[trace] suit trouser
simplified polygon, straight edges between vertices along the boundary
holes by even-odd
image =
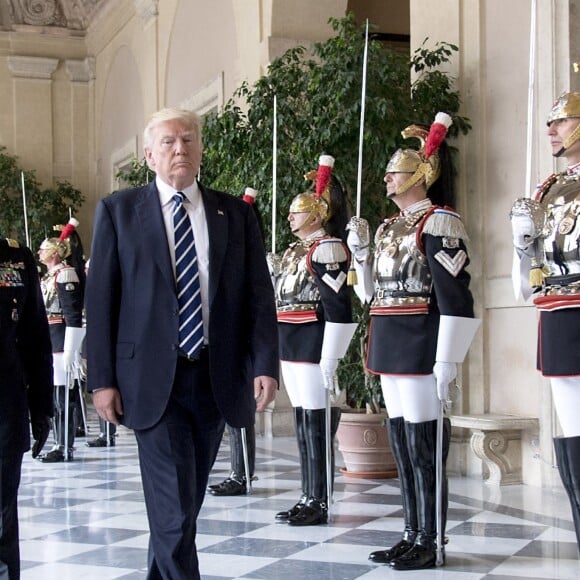
[[[138,445],[142,480],[150,530],[148,580],[196,580],[200,578],[195,542],[197,517],[202,505],[211,467],[215,461],[224,429],[225,423],[215,403],[210,383],[207,355],[194,364],[179,358],[172,393],[163,417],[155,426],[145,430],[134,430]]]
[[[18,580],[20,573],[19,534],[17,508],[17,494],[21,476],[22,454],[18,453],[10,456],[0,456],[0,580]]]

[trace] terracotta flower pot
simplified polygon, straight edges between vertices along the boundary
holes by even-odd
[[[387,417],[386,413],[374,414],[368,414],[363,411],[355,411],[343,410],[337,434],[338,448],[342,454],[346,468],[341,468],[341,472],[345,475],[358,478],[379,479],[396,478],[398,474],[391,450],[385,423]]]

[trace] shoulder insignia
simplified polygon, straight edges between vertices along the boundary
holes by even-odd
[[[558,180],[559,174],[554,173],[549,176],[545,181],[538,186],[533,196],[535,201],[541,202],[546,193],[548,192],[554,183]]]
[[[458,213],[448,208],[438,207],[431,213],[427,217],[423,225],[422,232],[428,234],[439,237],[454,238],[466,241],[469,239],[463,223]]]
[[[14,248],[19,248],[20,246],[17,240],[6,238],[6,241],[9,247]]]
[[[65,267],[58,271],[56,275],[56,282],[60,284],[79,283],[80,281],[76,272],[74,268],[70,267]],[[69,289],[67,286],[67,290]]]
[[[314,245],[311,252],[311,261],[323,264],[331,264],[345,262],[349,259],[343,243],[339,238],[324,238]]]

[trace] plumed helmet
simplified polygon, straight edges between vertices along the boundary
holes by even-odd
[[[50,250],[54,250],[61,260],[63,260],[71,254],[71,248],[70,237],[76,230],[79,224],[78,220],[74,218],[70,218],[68,223],[65,225],[60,225],[54,226],[55,230],[60,231],[59,237],[46,238],[41,244],[40,249]]]
[[[554,120],[570,118],[580,117],[580,93],[576,92],[564,92],[556,99],[548,116],[547,121],[547,125],[550,125]]]
[[[312,170],[305,175],[305,178],[315,182],[315,191],[302,193],[295,196],[291,203],[289,210],[292,213],[309,213],[312,217],[319,216],[324,225],[330,218],[332,214],[331,199],[331,180],[335,159],[329,155],[321,155],[319,158],[319,165],[317,170]]]
[[[416,150],[411,148],[399,149],[395,152],[387,164],[386,173],[412,173],[411,177],[397,189],[396,194],[404,193],[419,182],[425,181],[427,191],[440,175],[440,162],[437,151],[445,137],[452,122],[451,116],[441,112],[436,115],[435,120],[429,129],[418,125],[412,125],[404,129],[401,133],[404,138],[417,138],[420,142],[420,149]]]
[[[553,122],[560,119],[576,118],[580,118],[580,93],[576,92],[564,92],[556,99],[548,116],[547,123],[548,127]],[[580,123],[562,143],[562,148],[555,154],[556,158],[560,156],[575,143],[580,139]]]
[[[247,203],[251,205],[255,204],[257,194],[258,194],[257,190],[254,189],[250,187],[246,187],[242,199]]]

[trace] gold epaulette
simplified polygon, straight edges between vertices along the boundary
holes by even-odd
[[[19,248],[20,246],[19,242],[16,240],[8,238],[6,238],[6,241],[9,247],[14,248]]]

